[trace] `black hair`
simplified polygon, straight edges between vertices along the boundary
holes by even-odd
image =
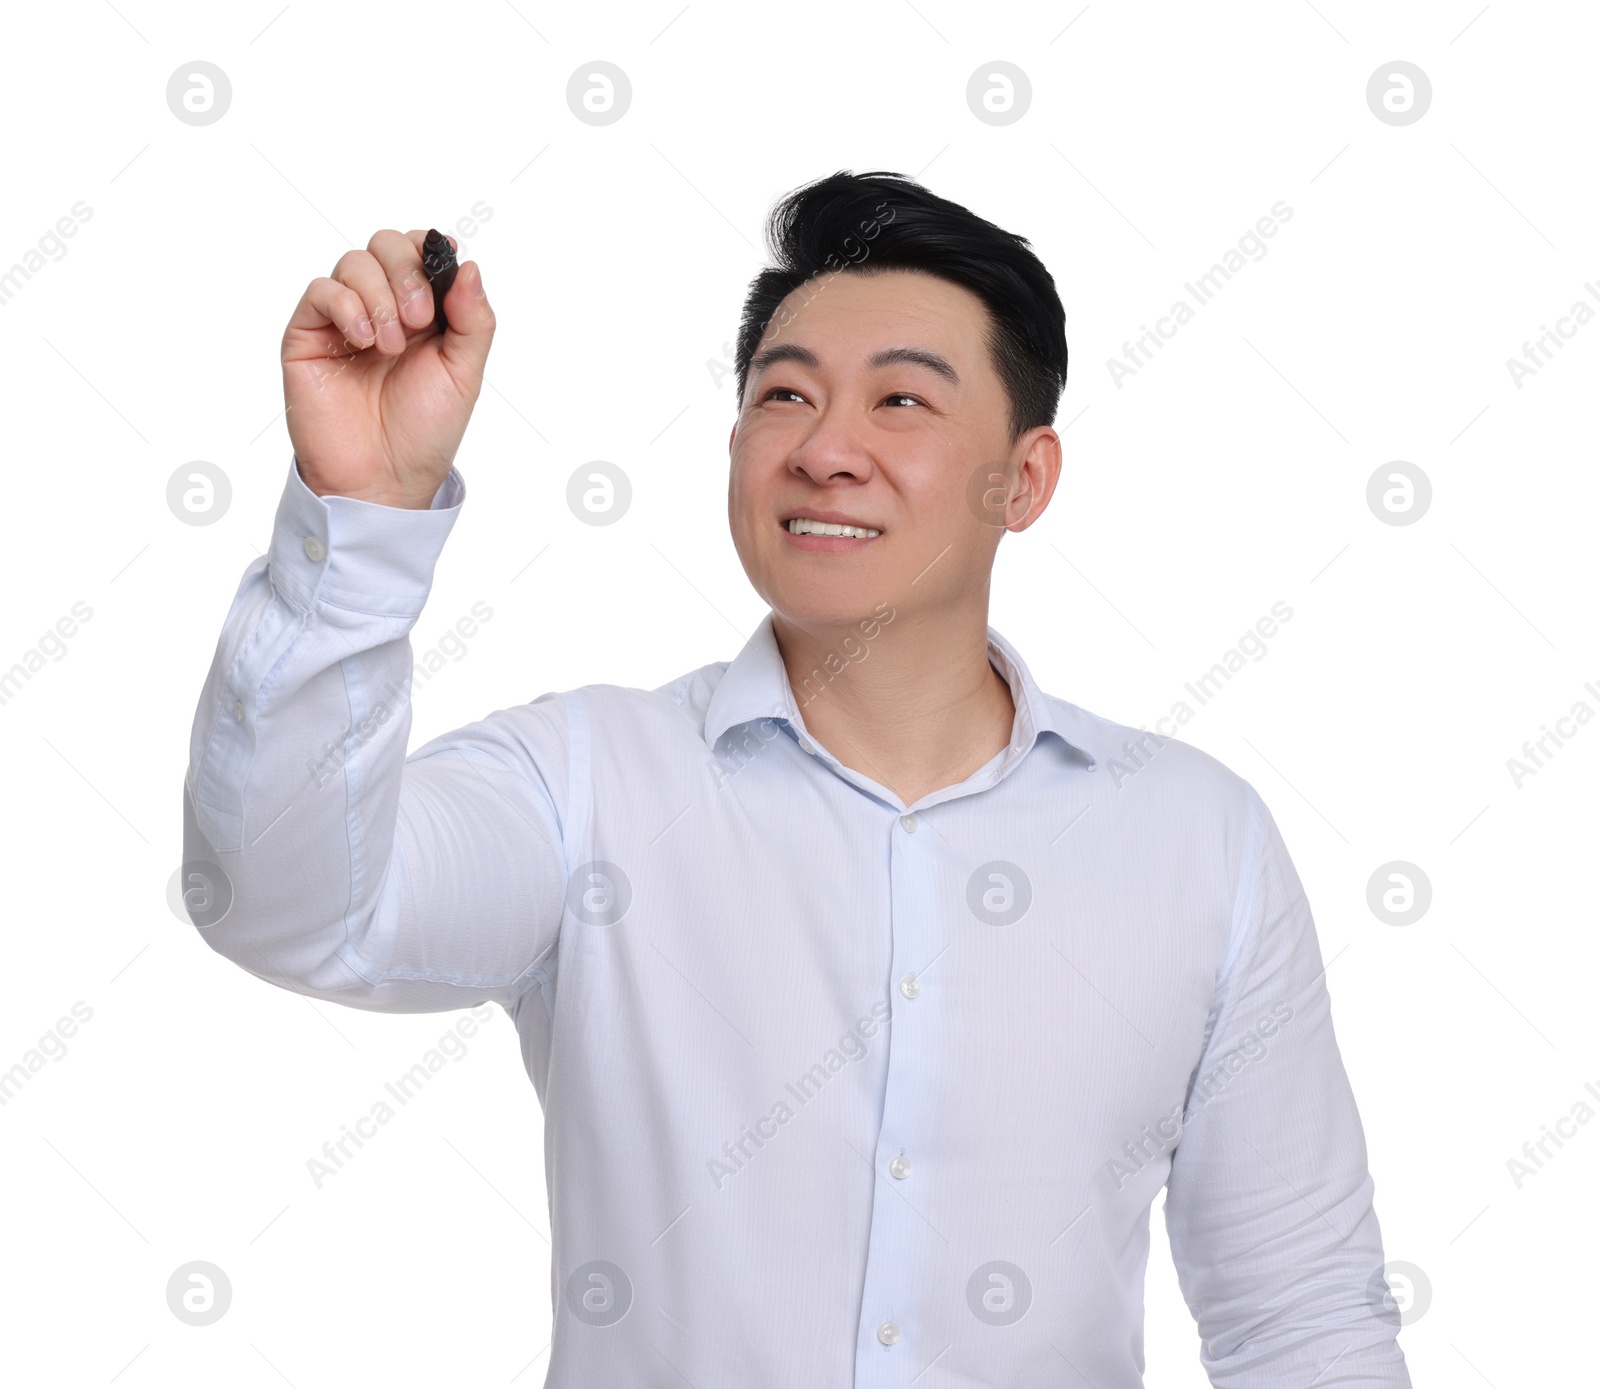
[[[1068,358],[1063,308],[1053,279],[1024,237],[1007,231],[903,175],[882,170],[858,174],[842,170],[794,190],[773,207],[767,220],[766,237],[773,264],[752,279],[743,308],[736,350],[738,402],[742,405],[749,366],[783,298],[813,277],[832,270],[869,274],[892,269],[911,269],[934,275],[970,289],[984,302],[990,318],[986,345],[1009,398],[1011,443],[1032,427],[1053,423],[1067,375]]]

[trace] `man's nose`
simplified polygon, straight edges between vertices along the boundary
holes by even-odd
[[[788,465],[792,471],[820,484],[843,479],[865,480],[871,475],[874,465],[859,422],[848,419],[841,410],[824,411],[806,437],[791,453]]]

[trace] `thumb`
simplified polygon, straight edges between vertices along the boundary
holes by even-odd
[[[440,346],[445,363],[453,373],[464,372],[470,375],[470,382],[474,395],[482,376],[495,329],[495,317],[484,289],[479,266],[474,260],[462,263],[443,301],[447,324]]]

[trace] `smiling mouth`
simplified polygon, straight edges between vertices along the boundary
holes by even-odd
[[[848,524],[817,521],[806,518],[797,517],[781,523],[791,535],[806,535],[860,539],[872,539],[882,533],[876,529]]]

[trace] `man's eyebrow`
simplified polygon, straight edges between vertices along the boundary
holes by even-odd
[[[812,369],[819,369],[820,363],[815,353],[797,343],[789,342],[775,345],[758,353],[750,364],[750,376],[758,376],[770,367],[784,361],[793,361]]]
[[[924,349],[907,346],[884,348],[867,359],[867,365],[874,369],[899,363],[924,366],[958,387],[961,383],[960,377],[952,365],[940,354]],[[820,368],[820,361],[813,351],[797,343],[790,342],[775,345],[758,353],[751,362],[750,376],[758,376],[772,366],[785,361],[792,361],[815,370]]]
[[[961,384],[959,375],[953,367],[943,356],[925,349],[904,346],[883,349],[868,359],[868,365],[873,368],[900,363],[924,366],[957,386]]]

